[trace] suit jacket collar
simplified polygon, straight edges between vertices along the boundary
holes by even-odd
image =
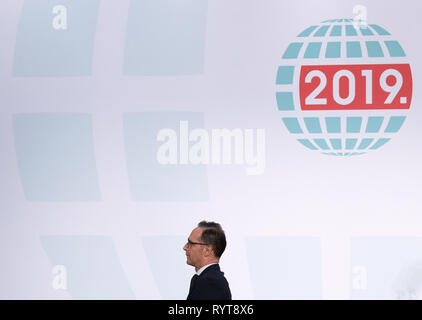
[[[207,273],[210,272],[216,272],[220,271],[220,268],[218,263],[214,263],[216,264],[213,264],[209,266],[202,271],[199,276],[203,276],[202,275]]]

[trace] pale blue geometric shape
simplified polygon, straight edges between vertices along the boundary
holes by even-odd
[[[341,119],[338,117],[326,117],[325,120],[328,134],[329,133],[340,133],[341,131]]]
[[[394,133],[399,131],[403,124],[406,118],[406,116],[391,116],[388,124],[384,132],[390,133]]]
[[[276,79],[276,84],[292,84],[293,82],[294,70],[294,66],[279,66]]]
[[[369,26],[373,28],[379,35],[390,35],[390,33],[383,28],[379,26],[374,24],[370,24]]]
[[[379,132],[379,131],[384,119],[384,117],[380,116],[371,116],[373,117],[368,117],[368,119],[366,128],[365,132],[368,133],[375,133]]]
[[[302,49],[303,43],[292,42],[294,43],[290,43],[283,55],[282,58],[285,59],[295,59],[298,57],[301,47]]]
[[[309,133],[322,133],[322,131],[318,117],[305,117],[304,120],[306,127]]]
[[[374,140],[373,138],[364,138],[359,145],[358,148],[360,150],[366,149]]]
[[[333,148],[333,149],[337,150],[341,150],[342,140],[340,139],[330,139],[330,142]]]
[[[357,32],[353,25],[346,25],[346,36],[357,36]]]
[[[294,110],[293,92],[276,92],[276,97],[278,109],[281,110],[285,111],[288,110]]]
[[[303,131],[301,128],[297,118],[289,118],[285,117],[287,118],[282,118],[282,120],[284,124],[290,133],[294,134],[303,133]]]
[[[334,25],[330,33],[330,36],[341,36],[342,34],[342,26],[340,25]]]
[[[314,139],[314,141],[321,149],[325,150],[329,150],[330,148],[327,143],[325,139]]]
[[[129,8],[125,49],[124,66],[124,74],[131,76],[142,76],[186,75],[201,74],[204,70],[205,40],[206,36],[207,6],[208,0],[131,0]]]
[[[346,150],[351,150],[355,148],[357,141],[356,137],[351,139],[346,139]]]
[[[40,1],[24,0],[16,38],[14,57],[13,74],[17,76],[32,77],[42,77],[91,76],[94,41],[99,4],[100,0],[46,0]],[[67,29],[54,29],[53,20],[60,13],[53,13],[53,8],[57,5],[63,5],[67,10]]]
[[[356,237],[351,239],[350,280],[350,289],[351,299],[358,300],[389,300],[393,299],[408,300],[414,300],[418,298],[422,292],[422,237],[377,237]]]
[[[189,291],[190,281],[195,271],[192,266],[187,265],[185,252],[183,248],[187,241],[187,236],[166,236],[146,236],[142,237],[142,244],[145,251],[152,274],[162,299],[181,300],[186,299]],[[172,264],[169,269],[169,262]]]
[[[310,26],[299,34],[298,37],[307,37],[319,26]]]
[[[341,54],[341,42],[328,42],[327,45],[325,56],[327,58],[339,58]]]
[[[203,128],[204,124],[203,114],[198,112],[162,112],[124,113],[123,121],[126,157],[130,188],[133,200],[138,201],[208,201],[208,186],[207,173],[205,164],[183,164],[179,162],[180,156],[179,148],[180,138],[180,121],[188,121],[188,130]],[[166,128],[174,130],[177,137],[177,164],[160,164],[157,159],[157,153],[159,149],[167,141],[157,141],[157,135],[160,130]]]
[[[322,26],[317,30],[313,36],[316,37],[324,37],[326,34],[329,28],[329,26],[327,25],[323,25],[325,26]]]
[[[57,113],[35,113],[33,114],[13,114],[13,127],[18,167],[26,199],[30,201],[100,201],[100,195],[94,150],[91,114]]]
[[[66,269],[67,279],[67,290],[73,299],[134,299],[135,297],[122,267],[111,237],[107,236],[75,235],[41,236],[41,242],[42,246],[50,260],[52,266],[59,265],[64,265]]]
[[[362,117],[348,117],[347,120],[347,129],[346,127],[347,133],[356,133],[360,132],[362,120]]]
[[[349,58],[362,57],[362,53],[360,43],[359,41],[348,41],[350,42],[346,42],[346,47],[347,57]]]
[[[380,148],[382,146],[387,143],[390,139],[391,138],[382,138],[378,139],[376,143],[370,147],[371,150]]]
[[[297,139],[301,144],[309,149],[314,150],[318,150],[317,146],[316,148],[315,146],[310,140],[306,139]]]
[[[318,58],[321,49],[322,43],[320,42],[309,42],[308,45],[304,54],[304,58]]]
[[[385,41],[387,48],[391,57],[405,57],[406,55],[403,49],[399,43],[400,42],[393,40],[395,41]]]
[[[249,268],[253,291],[256,299],[322,299],[321,254],[321,246],[319,238],[313,237],[283,237],[261,236],[259,237],[248,237],[246,241],[247,255]],[[270,262],[267,257],[271,257]]]
[[[384,55],[381,47],[379,42],[377,41],[366,41],[366,47],[368,52],[368,56],[371,57],[383,57]]]
[[[362,35],[367,36],[369,36],[374,35],[374,34],[369,27],[360,27],[359,29]]]

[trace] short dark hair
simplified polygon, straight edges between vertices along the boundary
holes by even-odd
[[[224,231],[219,223],[212,222],[208,222],[204,220],[198,223],[198,227],[199,227],[204,229],[201,236],[201,241],[212,246],[212,248],[216,257],[220,258],[224,251],[226,247],[226,239]]]

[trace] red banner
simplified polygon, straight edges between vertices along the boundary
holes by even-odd
[[[367,64],[365,65],[306,65],[301,67],[299,88],[300,92],[300,101],[302,110],[348,110],[371,109],[409,109],[412,95],[412,78],[409,64]]]

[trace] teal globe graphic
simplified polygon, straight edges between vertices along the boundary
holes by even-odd
[[[276,76],[276,101],[283,125],[298,142],[306,148],[326,155],[339,156],[348,156],[361,155],[379,149],[392,139],[401,129],[409,112],[412,96],[412,77],[409,61],[400,43],[384,28],[376,24],[357,24],[351,19],[331,19],[312,25],[300,32],[294,40],[288,44],[281,57]]]

